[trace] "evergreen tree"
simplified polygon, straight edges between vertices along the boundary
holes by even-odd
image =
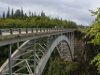
[[[31,11],[29,9],[29,18],[31,18]]]
[[[3,19],[5,19],[5,12],[3,12]]]
[[[11,13],[11,18],[13,19],[14,18],[13,7]]]
[[[10,7],[8,7],[7,16],[8,19],[10,16]]]
[[[35,17],[36,16],[36,12],[34,12]]]
[[[21,19],[23,19],[23,7],[21,7]]]
[[[15,12],[14,16],[16,17],[14,18],[20,18],[21,16],[21,12],[18,8]]]
[[[27,17],[26,12],[25,14],[25,20]]]
[[[34,16],[32,11],[32,18]]]
[[[45,17],[45,14],[42,10],[41,15],[41,17]]]

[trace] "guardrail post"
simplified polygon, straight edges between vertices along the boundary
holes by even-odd
[[[10,30],[10,34],[13,34],[13,30],[11,28]]]
[[[45,33],[45,29],[44,27],[44,31]]]
[[[19,29],[19,34],[21,34],[21,29]]]
[[[31,30],[32,34],[33,32],[33,27]]]
[[[26,33],[28,33],[28,29],[26,27]]]
[[[41,29],[40,27],[40,31],[41,33]]]
[[[36,28],[36,32],[38,32],[38,28]]]
[[[47,27],[47,31],[48,33],[48,29]]]
[[[2,35],[2,30],[0,30],[0,35]]]

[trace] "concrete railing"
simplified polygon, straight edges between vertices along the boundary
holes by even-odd
[[[12,28],[8,29],[0,29],[0,35],[6,35],[15,34],[19,34],[30,33],[43,32],[57,31],[67,31],[69,29],[67,28]]]

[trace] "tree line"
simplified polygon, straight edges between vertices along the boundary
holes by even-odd
[[[8,10],[6,15],[4,11],[3,14],[1,18],[0,19],[0,28],[55,28],[53,27],[57,26],[57,28],[78,28],[78,26],[75,22],[68,20],[61,20],[63,19],[58,17],[54,18],[50,18],[48,15],[47,17],[43,11],[42,11],[40,15],[36,15],[36,12],[34,12],[34,13],[29,10],[29,17],[26,13],[22,13],[25,11],[23,11],[23,7],[21,7],[21,10],[19,9],[16,10],[14,14],[14,10],[12,8],[11,12],[9,7],[8,6]]]

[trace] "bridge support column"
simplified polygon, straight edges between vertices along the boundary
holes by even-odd
[[[36,55],[35,57],[36,51],[36,38],[34,41],[34,75],[36,72]]]
[[[12,64],[11,53],[11,43],[9,46],[8,58],[9,56],[9,75],[12,75]]]

